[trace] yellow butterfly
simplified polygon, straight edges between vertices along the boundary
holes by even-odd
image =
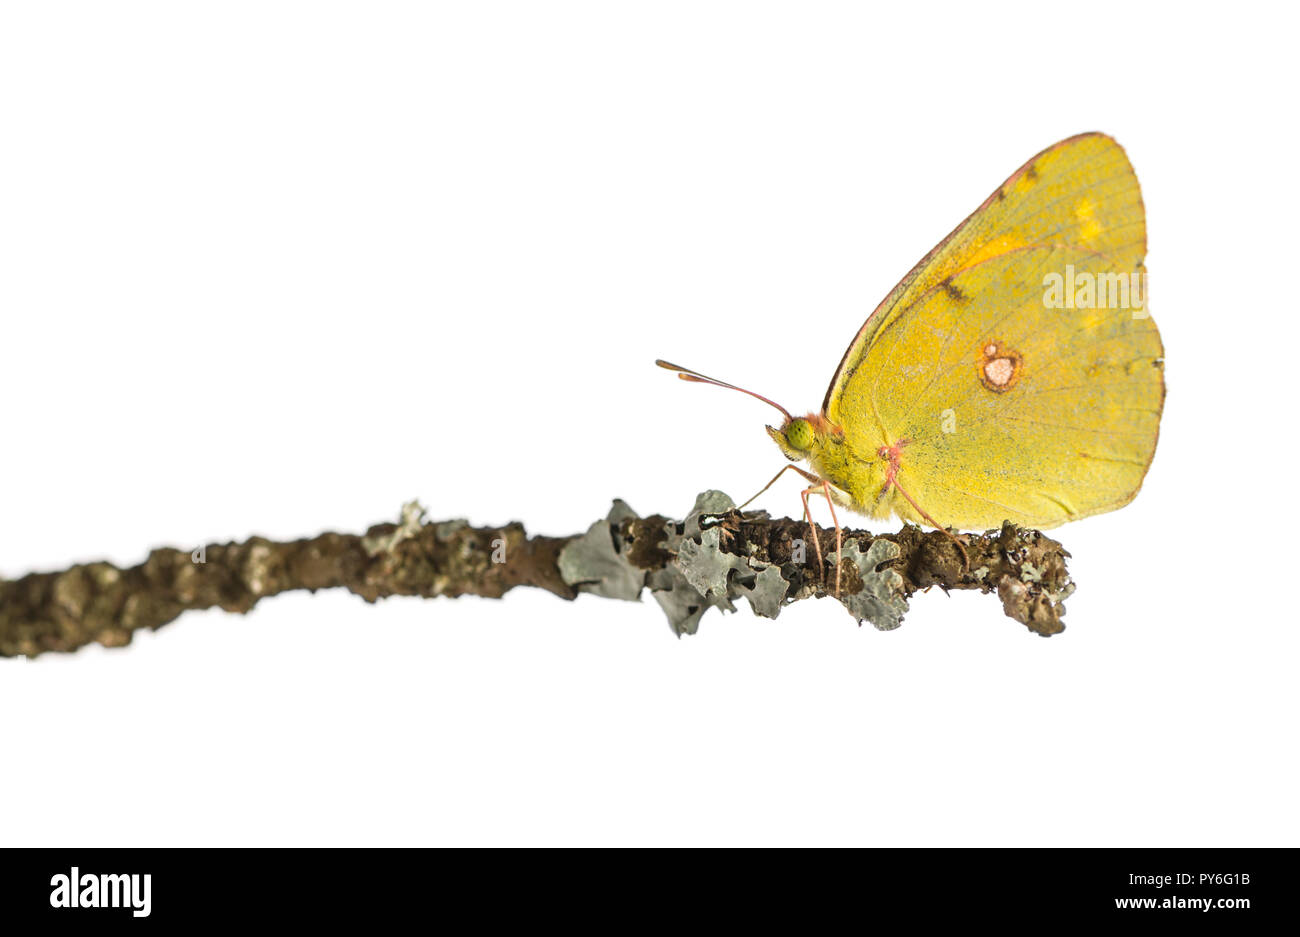
[[[1091,133],[1068,138],[1033,157],[910,271],[866,320],[832,379],[820,412],[797,418],[767,398],[660,360],[683,379],[741,390],[780,409],[785,421],[768,432],[790,461],[807,460],[811,472],[789,465],[812,483],[801,495],[810,527],[809,494],[824,494],[830,506],[840,547],[836,503],[873,518],[896,517],[941,528],[987,529],[1007,520],[1041,529],[1122,507],[1135,497],[1154,454],[1164,396],[1162,343],[1145,306],[1145,218],[1138,182],[1123,149],[1109,136]]]

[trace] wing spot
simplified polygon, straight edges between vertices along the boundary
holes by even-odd
[[[952,278],[948,277],[941,281],[941,285],[948,298],[956,302],[966,302],[970,297],[962,290],[952,282]]]
[[[1079,231],[1081,239],[1086,242],[1096,239],[1103,231],[1103,226],[1095,217],[1095,205],[1089,197],[1085,196],[1076,203],[1074,212],[1079,224]]]
[[[980,343],[977,353],[976,367],[980,381],[985,388],[996,393],[1003,393],[1014,387],[1022,375],[1024,361],[1022,355],[1017,351],[1008,347],[998,338]]]

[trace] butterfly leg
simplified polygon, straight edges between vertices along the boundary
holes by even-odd
[[[836,571],[835,596],[838,600],[840,595],[842,548],[842,530],[835,511],[830,489],[829,482],[823,479],[821,483],[822,492],[826,498],[835,528],[836,540]]]
[[[963,558],[965,571],[969,571],[970,567],[969,555],[962,541],[935,520],[926,512],[918,504],[907,492],[898,485],[897,480],[893,479],[893,485],[917,512],[925,520],[951,540],[957,547]]]
[[[821,555],[819,541],[811,517],[808,500],[808,496],[814,494],[821,494],[825,496],[830,510],[836,533],[836,568],[835,595],[837,599],[840,595],[841,577],[839,559],[842,554],[842,530],[838,521],[830,491],[829,482],[818,477],[813,485],[801,492],[806,519],[809,529],[809,535],[813,541],[818,561],[818,565],[824,581],[824,565]]]
[[[825,577],[824,568],[819,542],[811,516],[808,499],[809,494],[818,493],[819,489],[814,486],[800,492],[805,518],[808,528],[809,537],[812,541],[817,562],[817,566],[819,573],[819,578],[824,582]]]
[[[809,494],[825,494],[835,526],[837,556],[841,548],[841,531],[831,498],[829,485],[827,481],[812,473],[791,464],[785,466],[757,493],[736,509],[742,510],[767,490],[788,470],[793,470],[811,483],[809,488],[800,493],[804,511],[804,516],[813,545],[820,579],[824,582],[825,577],[824,564],[821,553],[820,544],[811,515],[808,499]],[[836,575],[836,595],[838,598],[840,586],[840,572],[837,564]]]
[[[792,464],[787,464],[761,489],[749,499],[738,507],[737,510],[742,510],[765,492],[787,471],[792,470],[798,473],[810,482],[816,482],[820,480],[818,477]]]
[[[908,492],[900,486],[897,479],[901,468],[901,452],[910,440],[904,439],[891,446],[881,446],[877,454],[890,462],[886,471],[885,487],[882,491],[882,497],[891,485],[899,492],[919,515],[955,544],[963,557],[964,571],[969,571],[970,565],[969,556],[964,544],[958,538],[926,512]]]

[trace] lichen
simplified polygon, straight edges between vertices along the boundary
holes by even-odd
[[[738,570],[750,575],[753,571],[745,557],[721,551],[722,530],[715,528],[700,533],[698,541],[683,536],[677,551],[676,564],[692,587],[706,597],[726,597],[729,589],[729,575]]]
[[[365,537],[362,542],[365,550],[372,556],[382,553],[392,553],[396,546],[405,540],[418,536],[426,510],[416,499],[403,505],[398,524],[389,534]],[[439,534],[445,528],[458,523],[462,526],[468,526],[468,521],[452,521],[439,525]]]
[[[905,582],[900,573],[890,565],[883,565],[899,558],[901,551],[897,543],[877,538],[870,545],[865,555],[861,553],[857,540],[850,540],[844,544],[842,558],[853,564],[860,576],[863,584],[859,591],[839,596],[840,600],[859,622],[866,620],[879,630],[888,631],[898,628],[908,608]],[[837,562],[841,559],[832,554],[832,558]]]
[[[741,583],[741,588],[746,590],[746,597],[754,613],[758,616],[775,619],[783,606],[789,589],[789,584],[783,577],[779,568],[774,565],[767,565],[756,573],[752,586]]]
[[[580,591],[608,598],[632,601],[638,600],[646,579],[645,572],[635,567],[615,547],[614,526],[624,520],[637,517],[636,513],[623,501],[616,499],[607,518],[592,524],[584,535],[571,541],[559,552],[558,567],[564,582]]]
[[[1026,561],[1021,564],[1021,579],[1026,582],[1041,582],[1045,571],[1045,567],[1036,567],[1031,563]]]
[[[700,619],[709,608],[720,608],[726,611],[735,611],[734,605],[724,596],[710,598],[703,595],[689,583],[677,565],[671,565],[652,574],[648,582],[654,598],[664,612],[674,633],[678,636],[697,633]]]
[[[700,494],[681,524],[681,533],[677,533],[677,524],[668,522],[663,547],[672,558],[669,564],[651,574],[647,582],[655,599],[664,611],[675,634],[695,634],[704,613],[711,607],[734,613],[736,600],[745,598],[755,615],[776,619],[787,598],[790,587],[779,566],[754,556],[757,547],[748,542],[738,545],[730,541],[736,534],[719,521],[735,508],[733,500],[723,492],[711,490]]]
[[[883,629],[897,628],[912,593],[934,586],[997,593],[1007,614],[1041,636],[1062,633],[1065,601],[1076,589],[1067,569],[1068,551],[1048,536],[1007,523],[984,534],[962,534],[960,550],[953,535],[906,525],[897,533],[874,536],[864,531],[843,530],[846,545],[834,565],[817,562],[834,542],[834,533],[802,521],[737,510],[724,492],[705,491],[681,521],[658,514],[641,517],[622,501],[615,501],[607,517],[577,537],[528,536],[522,524],[475,528],[463,519],[427,523],[417,502],[405,504],[399,522],[375,524],[363,534],[324,533],[311,539],[277,542],[261,537],[193,549],[156,548],[143,563],[122,570],[102,561],[0,582],[0,657],[72,651],[91,643],[119,646],[137,629],[162,627],[187,610],[218,608],[245,615],[264,597],[289,591],[345,588],[371,603],[390,596],[502,596],[518,586],[541,588],[567,600],[583,592],[626,600],[638,599],[648,584],[677,635],[694,633],[709,607],[735,612],[737,599],[747,599],[754,614],[775,619],[787,604],[803,598],[822,598],[835,590],[852,615]],[[816,536],[812,550],[803,549],[809,536]]]
[[[677,524],[666,523],[663,547],[672,558],[671,563],[650,575],[647,583],[677,636],[697,633],[700,619],[709,608],[736,611],[731,601],[728,573],[739,565],[748,569],[743,558],[720,551],[722,532],[717,526],[704,528],[711,517],[731,510],[735,503],[724,492],[709,490],[698,495],[691,510],[683,519],[681,533],[677,533]]]

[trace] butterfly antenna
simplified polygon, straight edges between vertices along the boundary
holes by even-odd
[[[738,391],[760,400],[779,410],[784,416],[787,422],[792,419],[791,414],[783,407],[768,398],[756,393],[726,382],[706,376],[697,372],[657,358],[655,364],[668,370],[677,372],[680,379],[692,382],[708,384]]]

